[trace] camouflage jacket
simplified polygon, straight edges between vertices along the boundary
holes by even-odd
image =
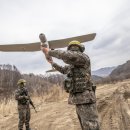
[[[18,105],[29,105],[29,100],[28,100],[30,98],[28,92],[27,88],[23,87],[25,88],[21,88],[19,87],[15,92],[15,98],[18,102]],[[28,99],[27,99],[27,98],[28,98]]]
[[[53,63],[52,62],[52,66],[57,70],[63,74],[68,74],[71,68],[77,66],[78,66],[79,70],[81,68],[85,68],[85,72],[87,77],[86,79],[86,83],[87,82],[91,80],[91,69],[90,60],[88,56],[84,53],[71,51],[53,50],[50,50],[48,54],[53,57],[60,59],[62,59],[67,65],[63,67],[58,65],[59,64]],[[71,104],[81,104],[90,103],[94,103],[96,102],[96,98],[94,92],[89,90],[85,90],[84,92],[80,93],[70,93],[69,96],[68,103]]]

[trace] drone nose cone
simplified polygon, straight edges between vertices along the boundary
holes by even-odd
[[[40,32],[40,36],[43,35],[45,36],[45,34],[41,33]]]
[[[47,40],[45,36],[45,34],[41,33],[39,36],[40,39],[42,43],[46,42]]]
[[[39,33],[39,39],[41,37],[45,37],[45,34],[41,33],[40,35]]]

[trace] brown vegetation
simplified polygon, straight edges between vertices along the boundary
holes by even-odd
[[[53,74],[37,75],[32,74],[34,73],[28,74],[21,74],[19,70],[13,65],[9,65],[10,64],[6,65],[0,65],[0,100],[5,100],[9,98],[13,95],[15,90],[16,90],[17,86],[17,82],[20,78],[24,78],[27,82],[27,88],[28,88],[31,95],[43,95],[47,93],[53,86],[57,85],[62,87],[63,76],[62,76],[58,74],[52,75]]]
[[[4,98],[9,98],[12,94],[12,92],[16,89],[16,85],[19,78],[20,80],[21,76],[21,75],[19,71],[16,67],[17,66],[12,65],[14,66],[7,64],[9,65],[0,65],[0,96],[1,100],[4,96]]]
[[[28,74],[21,75],[16,67],[12,67],[11,71],[11,67],[4,66],[4,70],[1,65],[0,72],[0,78],[2,78],[1,82],[0,91],[4,94],[1,94],[2,100],[0,100],[0,130],[17,130],[18,117],[17,112],[17,104],[14,98],[13,93],[17,86],[15,85],[20,77],[27,79],[27,86],[31,93],[31,97],[38,111],[37,115],[32,109],[31,127],[35,130],[64,130],[68,129],[73,130],[79,130],[81,129],[79,124],[75,110],[75,106],[68,105],[67,102],[68,94],[64,92],[61,81],[64,79],[59,75],[36,75],[32,74],[26,75]],[[130,124],[129,126],[130,120],[130,80],[122,80],[130,76],[125,74],[120,76],[107,77],[99,82],[100,83],[97,87],[96,96],[97,94],[97,107],[99,112],[101,125],[102,130],[130,130]],[[5,96],[5,92],[9,92],[10,96]],[[11,84],[12,81],[15,84]]]
[[[67,104],[67,100],[68,94],[67,94],[63,91],[62,91],[61,87],[55,86],[55,87],[51,89],[49,93],[42,96],[34,97],[32,99],[38,111],[37,115],[32,109],[31,127],[35,130],[64,130],[68,129],[73,130],[79,130],[81,129],[79,124],[75,110],[75,106]],[[102,130],[129,130],[130,128],[130,124],[129,126],[130,120],[130,80],[126,80],[122,82],[118,82],[114,84],[109,84],[101,85],[97,86],[97,92],[96,90],[97,99],[98,111],[99,111],[101,126]],[[17,130],[18,117],[17,113],[16,115],[17,110],[15,105],[10,105],[14,103],[14,100],[10,100],[12,101],[6,103],[8,107],[12,113],[8,114],[4,114],[0,116],[0,129],[3,130]],[[9,111],[5,106],[4,112]],[[1,109],[0,112],[2,113]]]
[[[68,94],[63,91],[60,86],[56,86],[56,85],[52,87],[47,91],[49,92],[42,94],[38,95],[40,94],[36,92],[37,93],[33,93],[33,95],[31,97],[32,100],[36,106],[38,106],[45,102],[53,102],[60,101],[67,97]],[[4,117],[8,115],[11,115],[17,112],[17,102],[15,100],[13,94],[12,97],[8,98],[10,99],[4,98],[4,99],[0,101],[0,115]]]

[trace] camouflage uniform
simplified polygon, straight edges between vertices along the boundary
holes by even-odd
[[[91,71],[90,60],[88,56],[85,53],[72,51],[68,50],[69,51],[55,50],[50,50],[48,54],[53,57],[55,57],[59,59],[62,59],[66,64],[70,64],[63,67],[62,67],[57,64],[53,62],[52,65],[55,69],[64,74],[67,74],[67,79],[65,79],[65,83],[64,83],[66,87],[65,88],[66,91],[69,92],[69,96],[68,103],[76,105],[76,110],[82,129],[83,130],[99,130],[98,115],[96,105],[96,99],[94,91],[92,86],[91,77]],[[66,88],[67,87],[69,88]]]
[[[15,98],[18,102],[18,108],[19,118],[19,122],[18,126],[19,130],[23,130],[23,126],[25,122],[26,130],[30,130],[29,124],[30,118],[30,114],[29,99],[28,101],[29,97],[28,92],[28,90],[24,87],[20,87],[16,90],[15,94]],[[24,96],[28,97],[28,98],[28,99],[24,98],[26,97]]]

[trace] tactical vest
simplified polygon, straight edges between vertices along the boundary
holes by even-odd
[[[21,105],[19,104],[23,105],[27,105],[28,104],[28,100],[24,98],[25,99],[22,99],[18,100],[18,105]],[[19,91],[19,95],[22,96],[27,96],[27,90],[23,89],[20,89]]]
[[[89,78],[87,77],[90,77],[90,74],[88,74],[87,69],[84,67],[77,66],[73,66],[72,68],[71,66],[69,73],[68,71],[67,77],[64,82],[64,90],[65,88],[66,92],[73,93],[81,93],[85,91],[86,90],[90,90],[91,92],[92,88],[92,83],[91,83]]]

